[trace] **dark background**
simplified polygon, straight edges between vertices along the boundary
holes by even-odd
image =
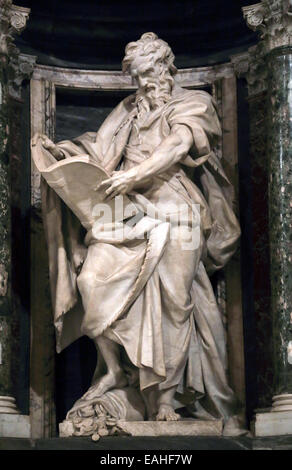
[[[31,8],[30,21],[18,41],[23,52],[37,55],[39,63],[85,68],[119,69],[125,46],[128,42],[138,39],[144,32],[153,31],[170,44],[176,56],[176,64],[180,68],[228,61],[231,54],[245,50],[255,42],[256,38],[255,34],[247,28],[240,7],[255,3],[247,0],[82,0],[17,0],[17,5]]]

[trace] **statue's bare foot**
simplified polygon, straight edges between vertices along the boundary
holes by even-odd
[[[157,415],[156,418],[157,421],[176,421],[180,419],[180,415],[176,413],[175,412],[172,406],[167,404],[162,404],[159,406],[159,410]]]
[[[86,400],[90,400],[101,396],[108,391],[114,388],[122,388],[127,386],[128,382],[126,377],[123,371],[120,370],[115,372],[110,371],[100,379],[97,383],[90,387],[87,393],[83,396]]]

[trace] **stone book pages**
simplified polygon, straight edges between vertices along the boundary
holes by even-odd
[[[86,230],[92,229],[95,223],[102,220],[103,223],[119,222],[130,217],[135,215],[138,211],[135,205],[131,202],[127,196],[120,196],[111,200],[105,200],[105,189],[97,189],[103,180],[110,178],[110,174],[90,157],[87,155],[81,155],[74,157],[70,157],[60,161],[56,160],[42,145],[40,138],[34,145],[32,145],[32,158],[38,170],[49,185],[58,195],[72,211],[77,217]]]

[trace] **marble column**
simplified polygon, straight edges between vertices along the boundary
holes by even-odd
[[[9,287],[11,258],[10,247],[10,212],[9,175],[9,162],[7,146],[8,142],[8,91],[6,61],[2,59],[0,71],[0,175],[0,266],[0,413],[17,413],[15,401],[12,394],[11,385],[11,375],[10,320],[10,291]]]
[[[268,147],[270,180],[269,185],[269,209],[271,276],[274,354],[275,385],[272,411],[292,410],[292,47],[285,46],[273,49],[267,56],[268,76]]]
[[[287,0],[262,0],[261,3],[242,8],[249,28],[260,32],[261,38],[257,49],[261,51],[261,57],[265,61],[267,97],[266,110],[267,124],[266,128],[267,138],[267,150],[269,174],[269,229],[270,251],[271,303],[271,313],[273,321],[272,336],[274,356],[273,364],[274,380],[272,406],[268,413],[257,413],[255,419],[255,434],[260,436],[292,434],[292,19],[291,2]]]
[[[10,420],[7,415],[19,414],[17,408],[13,394],[11,375],[11,366],[13,359],[11,355],[11,289],[10,285],[11,273],[11,224],[10,191],[9,144],[9,118],[8,114],[9,100],[9,84],[12,70],[10,65],[16,62],[19,52],[13,43],[13,34],[19,33],[24,29],[29,13],[29,9],[15,6],[10,0],[0,0],[0,419],[1,423],[0,430],[0,435],[9,435],[11,425],[7,433],[5,423],[20,422],[18,418]],[[11,432],[16,437],[22,437],[16,433]]]

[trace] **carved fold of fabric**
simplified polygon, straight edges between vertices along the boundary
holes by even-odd
[[[181,249],[187,233],[191,234],[191,229],[187,226],[183,226],[173,237],[168,240],[161,258],[143,290],[129,309],[126,314],[105,331],[105,335],[124,346],[132,364],[139,369],[140,389],[144,390],[155,385],[161,390],[180,384],[184,375],[185,368],[189,358],[191,344],[192,344],[191,353],[199,345],[193,346],[194,325],[192,317],[194,299],[191,298],[190,293],[193,280],[201,255],[203,240],[198,248],[186,250]],[[204,388],[200,375],[200,359],[197,354],[195,359],[196,379],[192,385],[200,394]]]
[[[79,264],[83,261],[86,256],[86,249],[81,240],[82,235],[80,222],[64,204],[54,191],[42,179],[42,194],[43,220],[48,246],[48,250],[50,281],[51,294],[54,316],[54,322],[56,330],[56,348],[58,353],[72,342],[81,336],[80,326],[82,319],[83,311],[80,301],[78,304],[77,277],[77,272]],[[70,311],[70,327],[66,329],[65,314]],[[69,244],[67,238],[71,239]]]
[[[82,324],[82,332],[93,338],[97,337],[123,315],[141,292],[153,272],[163,253],[169,233],[169,223],[163,223],[144,217],[134,228],[117,226],[117,230],[121,231],[123,238],[115,233],[115,227],[105,227],[95,235],[95,243],[89,243],[87,257],[77,281],[82,298],[85,313]],[[149,232],[149,239],[143,236]]]
[[[199,402],[203,407],[215,417],[227,419],[235,410],[237,402],[234,394],[228,383],[227,374],[227,361],[226,338],[221,315],[218,308],[211,284],[204,267],[201,262],[192,287],[194,297],[197,299],[194,306],[194,317],[198,334],[202,372],[205,391],[205,397]]]
[[[141,396],[137,390],[131,387],[127,387],[123,389],[116,389],[106,392],[103,396],[94,398],[87,400],[82,398],[76,401],[74,405],[67,414],[66,418],[69,419],[73,417],[79,410],[91,408],[92,406],[92,415],[98,415],[93,409],[97,407],[103,409],[103,412],[116,420],[136,421],[140,421],[144,420],[145,414],[145,406]]]
[[[193,321],[193,329],[189,348],[188,361],[183,379],[177,388],[176,401],[176,407],[191,405],[192,415],[199,419],[206,419],[223,418],[225,422],[235,411],[237,403],[234,393],[228,384],[227,375],[227,367],[226,334],[210,281],[202,262],[200,262],[191,290],[194,308],[192,317]]]

